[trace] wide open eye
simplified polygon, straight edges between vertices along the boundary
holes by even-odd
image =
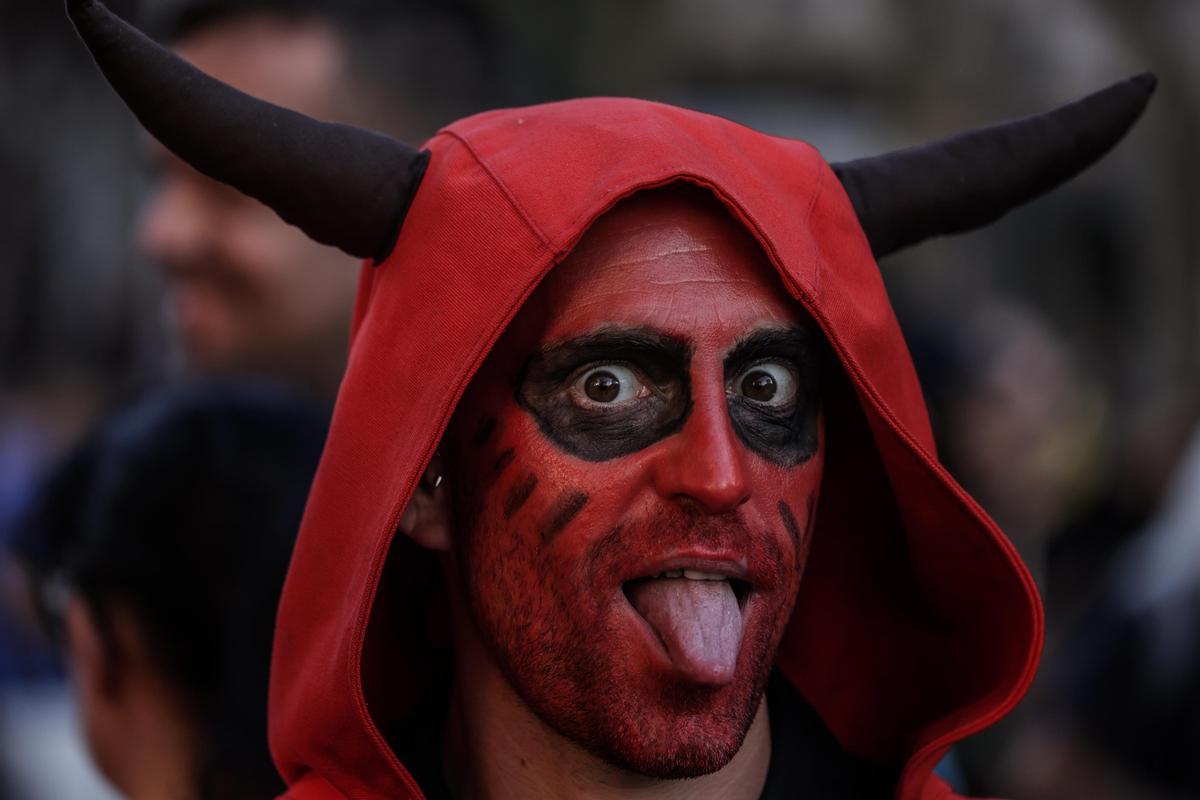
[[[798,379],[794,368],[785,363],[776,361],[767,361],[752,365],[735,378],[730,387],[731,391],[764,406],[775,408],[785,408],[795,400],[798,387]]]
[[[633,371],[627,367],[615,364],[603,364],[588,369],[577,378],[572,385],[570,391],[572,398],[577,404],[587,407],[621,405],[649,394],[649,390]]]

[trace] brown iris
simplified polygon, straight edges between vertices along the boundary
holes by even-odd
[[[742,381],[741,392],[747,398],[760,402],[768,402],[774,398],[778,387],[775,379],[768,372],[761,370],[755,370],[747,374]]]
[[[619,396],[621,386],[620,380],[610,372],[604,371],[596,371],[585,380],[584,391],[588,398],[595,401],[606,403],[611,402]]]

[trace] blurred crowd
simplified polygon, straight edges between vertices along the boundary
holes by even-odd
[[[1033,571],[1047,605],[1048,637],[1042,671],[1029,698],[1006,723],[958,748],[941,768],[962,792],[1024,798],[1198,798],[1200,790],[1200,402],[1196,377],[1200,368],[1200,165],[1192,155],[1200,136],[1200,8],[1186,0],[972,0],[508,0],[110,0],[111,7],[209,73],[255,95],[314,116],[375,128],[416,144],[445,122],[481,109],[592,94],[641,96],[711,111],[765,131],[810,140],[831,160],[862,156],[1052,106],[1147,68],[1158,73],[1161,88],[1145,120],[1099,169],[986,230],[894,256],[882,266],[928,397],[942,460],[1009,535]],[[86,798],[159,796],[145,787],[192,785],[178,797],[264,797],[279,789],[265,749],[265,689],[273,607],[341,374],[359,265],[350,257],[312,242],[261,205],[202,177],[146,137],[107,88],[55,2],[0,5],[0,259],[0,535],[6,554],[0,581],[0,798]]]

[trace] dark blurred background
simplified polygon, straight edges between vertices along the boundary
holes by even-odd
[[[1186,0],[610,0],[458,0],[449,24],[460,27],[419,59],[376,60],[376,68],[421,72],[421,64],[463,62],[445,47],[465,48],[482,80],[464,81],[461,97],[409,99],[421,114],[379,107],[374,124],[415,139],[463,111],[586,95],[632,95],[703,109],[765,131],[809,140],[831,161],[856,157],[1043,110],[1145,69],[1158,73],[1159,89],[1146,116],[1110,157],[1078,180],[981,232],[927,243],[881,265],[927,391],[943,461],[1011,536],[1033,571],[1046,600],[1049,632],[1043,669],[1028,702],[996,731],[960,747],[944,768],[964,791],[1019,797],[1200,797],[1200,621],[1200,518],[1186,504],[1200,493],[1200,466],[1184,469],[1197,416],[1200,207],[1200,4]],[[41,475],[102,412],[150,383],[172,379],[185,359],[162,316],[162,275],[134,242],[154,177],[148,171],[144,135],[95,70],[55,0],[0,0],[0,281],[0,536],[9,538]],[[57,658],[21,621],[21,576],[12,571],[0,585],[13,609],[0,624],[0,779],[16,798],[104,797],[86,777]],[[399,42],[409,10],[414,20],[443,3],[405,3],[362,0],[357,13],[387,17]],[[114,10],[150,28],[170,10],[168,0],[111,0]]]

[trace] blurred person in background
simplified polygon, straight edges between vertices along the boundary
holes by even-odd
[[[1046,584],[1048,542],[1081,506],[1102,490],[1104,432],[1111,424],[1110,411],[1095,379],[1050,324],[1025,304],[992,290],[961,304],[962,308],[917,312],[905,308],[915,319],[909,327],[914,358],[925,385],[941,447],[940,459],[973,490],[978,500],[992,513],[1023,556],[1041,587]]]
[[[141,201],[134,189],[133,136],[86,100],[91,66],[55,43],[55,36],[68,34],[58,5],[20,4],[5,9],[0,27],[0,55],[6,67],[0,102],[23,121],[0,136],[0,170],[7,180],[0,239],[6,240],[0,319],[0,537],[7,546],[42,471],[87,430],[103,408],[174,371],[210,375],[267,375],[303,391],[321,405],[331,405],[343,365],[358,262],[330,248],[315,245],[257,204],[211,183],[144,138],[158,173],[131,237],[130,212]],[[446,121],[477,108],[486,92],[488,34],[481,15],[464,3],[385,2],[378,0],[129,0],[123,3],[187,56],[226,81],[302,110],[420,140]],[[82,755],[74,745],[60,666],[22,634],[19,603],[9,603],[0,626],[0,766],[20,796],[91,797],[96,790],[62,782]],[[160,268],[166,324],[175,331],[178,351],[171,355],[156,321],[159,289],[139,268],[136,250]],[[21,596],[19,572],[4,572],[5,596]]]
[[[330,404],[344,369],[352,305],[358,278],[357,261],[336,249],[315,243],[260,203],[203,176],[155,142],[148,146],[159,176],[140,218],[137,239],[144,256],[162,269],[166,290],[164,308],[169,326],[177,331],[186,368],[197,372],[264,374],[298,386]],[[316,0],[185,0],[164,5],[148,20],[183,58],[219,79],[253,95],[315,117],[384,131],[410,141],[422,141],[442,123],[478,108],[485,97],[482,65],[486,57],[479,17],[453,5]]]
[[[1043,767],[1030,771],[1011,770],[1014,791],[1025,797],[1065,800],[1171,800],[1200,797],[1200,763],[1195,759],[1200,738],[1200,543],[1200,432],[1195,432],[1161,506],[1143,528],[1118,553],[1107,572],[1102,591],[1078,623],[1065,636],[1048,668],[1048,692],[1038,720],[1018,739],[1008,756],[1011,763],[1023,762],[1036,753]]]
[[[47,621],[63,634],[89,749],[99,769],[125,795],[132,798],[265,798],[281,790],[266,744],[266,687],[275,610],[298,524],[325,435],[326,416],[287,391],[203,384],[153,394],[104,421],[50,478],[16,548]]]

